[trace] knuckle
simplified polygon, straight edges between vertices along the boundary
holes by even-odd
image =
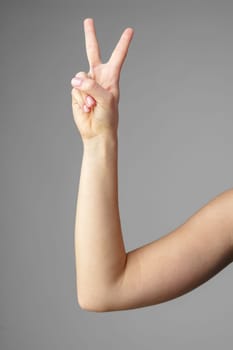
[[[96,82],[92,79],[87,79],[85,83],[86,88],[87,90],[91,90],[91,89],[95,88]]]
[[[75,73],[75,77],[78,77],[83,78],[87,76],[87,73],[83,71],[78,72],[76,75]]]

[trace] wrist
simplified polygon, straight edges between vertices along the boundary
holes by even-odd
[[[84,153],[95,157],[99,155],[101,156],[105,156],[110,153],[117,151],[118,145],[118,137],[116,133],[104,133],[106,134],[101,134],[96,136],[89,139],[83,140],[83,147]]]

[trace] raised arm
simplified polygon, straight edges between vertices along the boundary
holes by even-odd
[[[77,298],[80,306],[86,310],[100,312],[137,308],[157,304],[177,297],[193,289],[206,281],[233,261],[233,189],[227,190],[214,198],[195,213],[183,224],[161,238],[136,249],[126,253],[123,240],[118,203],[118,176],[117,163],[118,141],[117,137],[119,92],[119,78],[122,65],[126,57],[128,48],[133,35],[133,29],[127,28],[123,33],[109,61],[103,65],[100,58],[100,52],[92,19],[85,19],[84,26],[87,54],[90,68],[89,73],[81,72],[76,75],[79,79],[72,79],[72,104],[74,119],[83,141],[83,155],[78,194],[75,228],[75,242]]]
[[[84,26],[87,54],[90,67],[89,73],[81,72],[75,75],[82,80],[79,86],[80,80],[72,79],[72,104],[74,119],[80,133],[83,143],[83,154],[76,211],[75,240],[77,295],[80,306],[85,309],[92,310],[102,310],[106,300],[115,289],[117,281],[121,279],[126,261],[126,254],[122,236],[118,204],[117,143],[119,84],[120,70],[127,54],[128,48],[134,32],[131,28],[125,29],[108,62],[103,64],[100,59],[100,52],[95,32],[93,19],[85,19]]]

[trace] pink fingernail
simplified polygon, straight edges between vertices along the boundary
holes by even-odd
[[[82,83],[82,79],[77,77],[75,77],[71,80],[71,84],[74,86],[80,86]]]
[[[87,96],[86,101],[87,105],[90,107],[93,105],[95,105],[95,101],[91,96]]]
[[[90,108],[86,105],[84,105],[83,108],[84,112],[90,112]]]

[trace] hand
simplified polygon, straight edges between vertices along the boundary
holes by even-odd
[[[104,133],[116,134],[118,126],[118,106],[120,93],[119,92],[119,82],[121,69],[127,55],[129,45],[133,36],[134,32],[132,28],[126,28],[120,38],[107,63],[102,63],[94,24],[94,20],[87,17],[84,21],[84,26],[86,50],[89,66],[89,73],[81,72],[77,73],[75,77],[71,80],[72,90],[72,106],[73,116],[83,141],[87,141],[96,136],[106,134]]]

